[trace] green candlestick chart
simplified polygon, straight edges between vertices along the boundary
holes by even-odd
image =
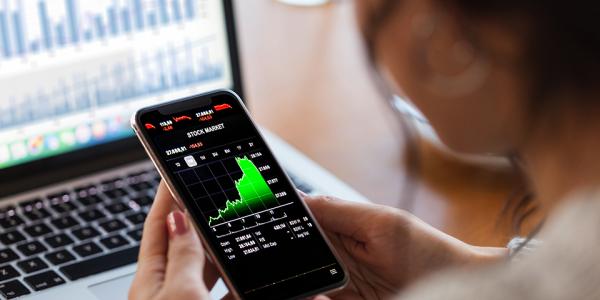
[[[235,187],[239,194],[239,198],[235,200],[227,200],[224,209],[218,209],[218,214],[209,217],[209,226],[215,223],[229,220],[244,216],[259,211],[264,210],[277,205],[277,201],[275,196],[268,184],[254,163],[246,157],[241,158],[237,157],[235,159],[243,174],[241,178],[235,182]]]

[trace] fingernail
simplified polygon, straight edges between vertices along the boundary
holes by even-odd
[[[177,210],[170,213],[167,218],[168,220],[168,225],[169,231],[171,236],[182,235],[186,233],[188,229],[187,226],[187,222],[186,217],[184,213],[178,210]]]

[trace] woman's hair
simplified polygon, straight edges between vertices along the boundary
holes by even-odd
[[[553,98],[548,96],[560,89],[570,89],[584,92],[597,90],[600,79],[600,5],[593,1],[521,0],[438,0],[440,6],[458,15],[466,30],[479,26],[479,22],[492,21],[501,26],[514,29],[515,34],[521,35],[526,62],[521,69],[531,77],[531,106],[534,112],[542,112]],[[370,47],[374,46],[374,40],[382,26],[402,7],[402,0],[381,0],[378,6],[374,8],[366,23],[364,34]],[[586,103],[579,103],[579,107],[587,108]]]
[[[600,22],[600,5],[592,1],[518,0],[439,0],[440,7],[457,15],[460,23],[465,29],[470,37],[474,35],[467,30],[478,27],[479,22],[492,21],[500,26],[514,29],[515,34],[523,43],[522,47],[525,61],[521,68],[530,83],[528,96],[529,102],[524,104],[532,119],[539,118],[543,115],[566,105],[583,111],[600,108],[600,102],[590,101],[588,97],[561,100],[569,103],[557,103],[559,98],[551,95],[565,90],[593,94],[600,88]],[[366,21],[363,29],[369,54],[373,60],[375,40],[382,26],[400,10],[403,2],[399,0],[382,0],[372,10]],[[515,230],[519,230],[524,220],[535,211],[535,201],[527,186],[521,186],[516,189],[515,193],[505,206],[505,212],[512,212]],[[514,166],[519,170],[518,156],[511,157]],[[477,47],[477,41],[470,41]]]
[[[585,93],[595,93],[600,82],[600,5],[594,1],[518,0],[441,0],[439,1],[463,17],[463,24],[474,25],[468,23],[493,19],[497,24],[515,29],[515,34],[519,34],[523,44],[525,62],[522,69],[531,80],[528,108],[534,119],[551,110],[567,105],[584,111],[599,105],[600,103],[585,103],[578,99],[568,99],[569,103],[556,103],[558,98],[551,95],[564,90]]]

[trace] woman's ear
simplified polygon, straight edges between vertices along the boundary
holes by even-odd
[[[503,153],[512,149],[515,143],[515,138],[522,130],[526,80],[517,65],[511,58],[514,53],[509,52],[508,60],[497,60],[497,56],[504,57],[503,49],[496,50],[496,44],[505,45],[507,32],[498,29],[496,25],[477,20],[466,20],[464,16],[456,13],[441,1],[423,0],[405,0],[380,30],[375,45],[376,60],[392,86],[417,106],[429,120],[443,142],[456,151],[474,153]]]

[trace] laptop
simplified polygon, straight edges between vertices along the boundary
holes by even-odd
[[[144,219],[152,203],[159,177],[130,130],[128,121],[133,111],[144,106],[217,89],[231,89],[243,96],[232,3],[226,0],[108,0],[104,1],[62,0],[41,0],[37,1],[0,1],[0,299],[125,299],[134,273]],[[364,197],[304,156],[281,139],[265,130],[268,142],[298,188],[310,194],[323,193],[359,201],[366,201]],[[211,293],[220,298],[227,290],[221,282]]]

